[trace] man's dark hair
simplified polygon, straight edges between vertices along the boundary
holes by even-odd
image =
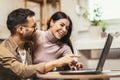
[[[27,17],[30,16],[30,17],[35,15],[35,13],[29,9],[20,8],[15,10],[14,10],[8,15],[7,19],[7,23],[5,24],[7,24],[7,28],[10,30],[11,34],[14,34],[16,30],[17,25],[23,24],[27,23]]]

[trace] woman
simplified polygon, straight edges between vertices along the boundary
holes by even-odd
[[[70,38],[72,30],[72,22],[70,18],[65,13],[61,12],[57,12],[53,14],[48,22],[47,29],[48,29],[47,31],[43,31],[37,30],[34,35],[34,39],[33,37],[35,43],[34,56],[34,61],[35,65],[37,63],[49,61],[57,59],[65,55],[69,54],[73,54],[73,50],[72,46],[70,42]],[[77,68],[81,67],[81,65],[76,63],[73,65],[78,67],[74,67],[70,66],[74,69],[78,69]]]

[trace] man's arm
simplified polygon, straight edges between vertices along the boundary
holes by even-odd
[[[67,64],[71,64],[74,60],[73,56],[74,57],[81,57],[78,55],[69,54],[65,56],[56,60],[52,61],[49,62],[45,64],[45,72],[47,72],[51,70],[56,67],[60,67]]]

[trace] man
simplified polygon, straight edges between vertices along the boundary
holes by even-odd
[[[39,63],[39,64],[32,65],[32,57],[31,59],[32,51],[32,46],[30,44],[32,39],[32,35],[35,31],[36,30],[36,26],[35,19],[34,20],[35,13],[32,11],[28,9],[24,9],[20,8],[15,10],[14,10],[8,15],[7,20],[7,26],[9,30],[11,33],[10,37],[2,42],[0,46],[0,80],[29,80],[33,77],[32,76],[47,72],[53,69],[53,68],[63,66],[63,65],[72,63],[74,59],[72,58],[75,57],[80,57],[78,56],[72,55],[68,55],[57,60],[52,61],[43,63]]]

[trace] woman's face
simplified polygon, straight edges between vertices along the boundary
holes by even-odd
[[[51,25],[50,29],[52,33],[55,37],[55,38],[60,39],[66,35],[68,33],[69,25],[70,24],[68,19],[62,18],[64,19],[60,19],[54,22],[52,19],[50,25]]]

